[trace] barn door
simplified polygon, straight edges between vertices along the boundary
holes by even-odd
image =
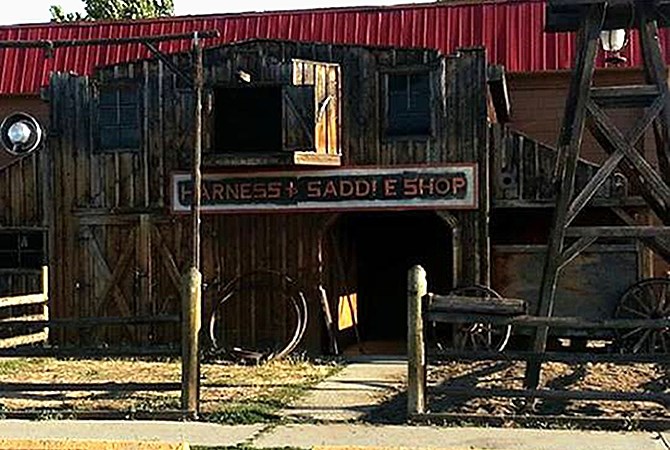
[[[88,336],[80,336],[81,340],[96,343],[132,344],[143,345],[162,342],[170,342],[176,337],[163,325],[151,324],[152,317],[178,314],[180,277],[174,243],[166,240],[173,233],[152,223],[148,215],[142,215],[136,220],[114,225],[88,223],[80,226],[80,254],[82,258],[79,273],[79,297],[74,313],[80,317],[141,317],[148,320],[146,324],[99,327],[90,331]]]

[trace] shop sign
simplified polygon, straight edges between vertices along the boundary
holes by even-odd
[[[220,173],[203,173],[201,196],[203,212],[233,213],[238,212],[338,211],[343,210],[392,209],[402,210],[419,209],[475,209],[477,205],[477,164],[452,164],[440,166],[425,166],[323,170],[306,170],[290,172]],[[192,184],[190,174],[172,174],[172,210],[178,213],[189,212],[192,198]]]

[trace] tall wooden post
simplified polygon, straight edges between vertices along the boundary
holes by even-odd
[[[544,317],[551,316],[553,312],[555,294],[561,263],[566,228],[568,224],[568,210],[573,196],[577,164],[586,116],[586,106],[592,81],[602,22],[605,12],[605,4],[594,4],[585,18],[578,37],[575,68],[566,102],[563,124],[559,136],[556,174],[558,185],[556,209],[554,213],[550,240],[542,280],[537,315]],[[526,375],[526,387],[536,388],[539,383],[541,362],[529,360]],[[537,352],[544,352],[549,328],[543,325],[537,329],[533,350]]]
[[[414,414],[421,414],[425,412],[425,380],[426,365],[422,310],[422,299],[427,293],[427,286],[426,271],[419,265],[412,267],[408,273],[408,379],[407,383],[408,397],[407,410],[410,417]]]
[[[199,336],[201,325],[201,302],[202,276],[200,272],[200,215],[201,193],[202,110],[203,72],[202,48],[196,31],[193,42],[193,53],[195,69],[195,78],[194,145],[192,163],[193,197],[191,207],[192,252],[190,268],[183,281],[182,304],[182,408],[190,418],[197,418],[199,411],[200,386],[199,381]]]

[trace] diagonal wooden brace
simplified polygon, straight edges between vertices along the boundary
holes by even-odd
[[[615,150],[609,157],[587,184],[572,202],[569,208],[566,221],[568,225],[574,220],[579,213],[588,203],[618,166],[625,155],[622,150]],[[627,133],[625,140],[632,146],[636,145],[653,122],[658,116],[662,110],[665,104],[665,94],[657,97],[651,106],[647,110],[644,116],[639,119],[634,128]]]
[[[623,153],[627,161],[644,182],[639,185],[645,193],[651,197],[655,197],[662,208],[662,213],[661,217],[666,217],[670,203],[670,188],[661,177],[659,174],[639,152],[630,144],[602,109],[592,101],[588,101],[586,107],[590,115],[594,120],[596,128],[600,130],[599,136],[597,137],[600,143],[605,145],[615,152],[619,151]]]

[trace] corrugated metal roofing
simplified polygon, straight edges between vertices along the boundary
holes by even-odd
[[[544,2],[536,0],[510,0],[475,3],[414,4],[389,7],[363,8],[345,8],[257,13],[176,17],[154,20],[65,24],[43,24],[0,27],[0,40],[82,39],[193,32],[199,30],[218,29],[222,37],[206,42],[210,46],[253,38],[268,38],[350,44],[435,48],[447,54],[461,47],[486,46],[491,62],[505,65],[510,72],[546,71],[570,68],[574,50],[574,36],[570,34],[544,34]],[[82,47],[57,50],[53,58],[44,59],[42,50],[0,50],[0,94],[34,94],[47,83],[49,71],[55,70],[89,74],[96,66],[148,57],[149,53],[138,44],[124,46]],[[640,58],[634,34],[627,52],[630,65],[639,65]],[[184,51],[190,46],[188,42],[161,43],[160,49],[167,52]],[[667,31],[662,30],[661,41],[666,43]],[[664,47],[666,60],[670,60],[670,52]]]

